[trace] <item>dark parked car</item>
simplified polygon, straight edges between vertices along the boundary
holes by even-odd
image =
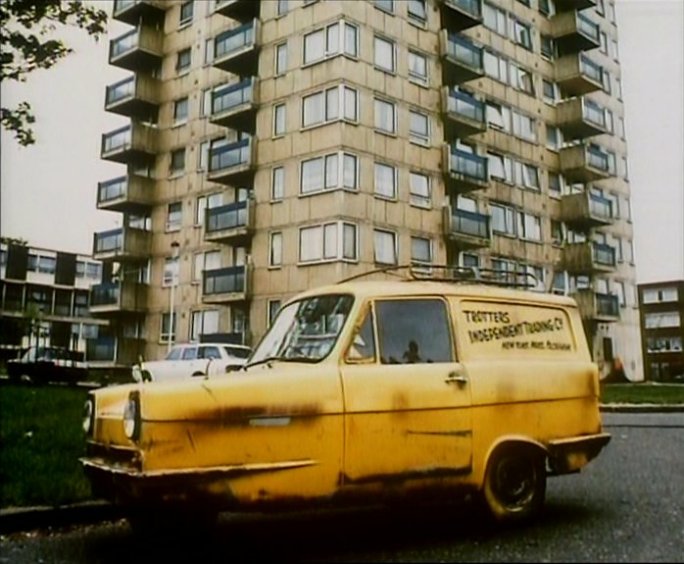
[[[15,382],[24,381],[32,383],[62,382],[75,384],[77,382],[87,379],[88,372],[86,363],[84,361],[84,353],[58,347],[31,346],[19,359],[12,359],[7,362],[7,369],[10,380]]]

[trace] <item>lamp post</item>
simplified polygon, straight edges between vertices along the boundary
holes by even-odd
[[[167,351],[170,351],[175,340],[175,288],[178,282],[179,272],[179,260],[178,262],[180,244],[176,241],[171,242],[172,256],[174,260],[172,267],[172,277],[170,291],[170,308],[169,331],[169,335],[167,341]]]

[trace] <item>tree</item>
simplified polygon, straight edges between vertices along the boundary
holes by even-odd
[[[59,61],[73,51],[62,40],[48,37],[57,29],[57,25],[66,26],[74,26],[84,30],[96,40],[106,31],[107,15],[105,11],[78,0],[1,0],[0,8],[0,81],[12,80],[24,82],[27,74],[37,69],[49,69]],[[0,107],[0,121],[4,129],[14,133],[15,137],[20,145],[26,146],[34,143],[35,139],[31,125],[35,120],[30,104],[24,101],[19,103],[15,108]]]

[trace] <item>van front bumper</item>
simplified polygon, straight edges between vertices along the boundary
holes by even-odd
[[[564,474],[576,472],[597,456],[605,445],[610,441],[611,435],[607,433],[600,433],[598,434],[588,435],[551,441],[548,443],[549,461],[552,474]]]

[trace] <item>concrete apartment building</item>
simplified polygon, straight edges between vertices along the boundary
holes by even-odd
[[[102,158],[122,163],[122,176],[98,184],[98,208],[123,213],[123,228],[94,235],[94,256],[107,264],[103,283],[119,297],[99,312],[111,319],[115,334],[146,339],[145,357],[162,357],[169,343],[217,336],[252,345],[264,332],[281,303],[301,290],[390,264],[476,266],[506,273],[529,272],[537,277],[537,287],[577,297],[596,358],[606,375],[612,358],[619,353],[630,380],[642,380],[627,159],[614,2],[606,0],[255,1],[251,0],[174,1],[114,0],[113,18],[131,25],[130,31],[111,39],[109,63],[131,71],[130,77],[107,87],[105,109],[130,119],[122,128],[102,135]]]
[[[641,335],[643,352],[645,381],[684,381],[684,280],[677,280],[643,284],[638,285],[641,316]]]
[[[3,241],[0,245],[0,363],[14,357],[30,346],[59,347],[88,354],[88,347],[106,326],[106,321],[91,314],[89,308],[90,290],[102,277],[102,265],[89,256]]]

